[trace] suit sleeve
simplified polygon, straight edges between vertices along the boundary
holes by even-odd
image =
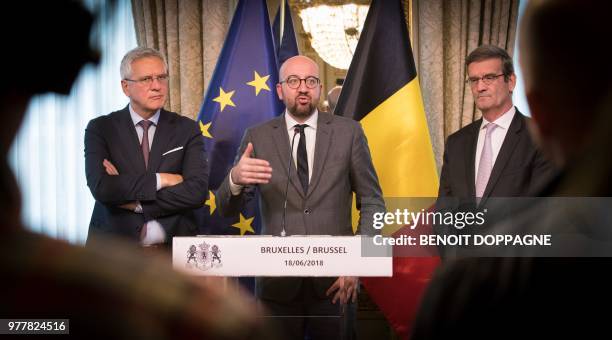
[[[384,201],[382,197],[382,192],[372,160],[366,137],[361,126],[356,122],[356,128],[353,137],[350,166],[350,179],[352,188],[356,195],[357,208],[360,212],[357,232],[366,235],[374,235],[376,231],[373,227],[373,214],[377,212],[385,212],[386,210]]]
[[[118,205],[134,201],[153,200],[156,195],[156,176],[152,173],[130,174],[108,175],[103,165],[103,160],[106,159],[113,162],[112,154],[109,149],[106,137],[102,132],[104,130],[102,126],[103,121],[96,119],[90,122],[86,128],[84,141],[85,149],[85,165],[87,184],[95,200],[104,204],[111,205]]]
[[[234,216],[238,214],[247,203],[249,201],[255,198],[255,186],[244,186],[240,194],[238,195],[232,195],[230,188],[229,178],[231,172],[229,172],[216,192],[216,198],[217,208],[220,214],[225,217]],[[252,141],[250,130],[247,129],[243,137],[234,162],[234,166],[238,163],[248,143]]]
[[[451,163],[449,154],[453,151],[450,150],[453,141],[453,137],[452,135],[448,137],[445,147],[443,157],[443,161],[440,178],[440,183],[438,195],[435,205],[435,211],[443,213],[448,212],[455,212],[459,207],[459,197],[456,197],[456,193],[453,192],[451,182],[452,182],[451,175],[453,167]],[[438,235],[447,235],[456,234],[457,230],[452,226],[442,223],[432,224],[433,232]],[[439,255],[443,258],[449,256],[451,253],[451,246],[440,245],[437,247]]]
[[[453,192],[452,185],[452,172],[455,167],[455,170],[457,165],[451,164],[450,155],[453,151],[451,150],[452,146],[452,140],[453,136],[451,135],[446,142],[443,157],[443,161],[440,178],[440,182],[438,196],[435,206],[435,210],[440,212],[453,211],[459,208],[459,199],[466,200],[466,198],[458,197],[458,193]],[[438,226],[434,226],[434,229],[439,229]],[[445,229],[447,227],[441,227]]]
[[[443,163],[441,171],[440,179],[440,183],[438,196],[439,198],[448,197],[452,197],[453,195],[449,177],[450,177],[450,168],[448,152],[448,141],[445,146],[443,157]]]
[[[186,210],[195,209],[203,205],[208,193],[208,186],[209,170],[207,157],[204,144],[204,138],[195,122],[191,125],[188,132],[190,137],[185,147],[185,154],[183,159],[182,170],[183,182],[178,184],[158,191],[154,200],[141,202],[143,209],[143,213],[146,221],[173,214]]]

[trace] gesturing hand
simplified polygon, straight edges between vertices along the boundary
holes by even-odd
[[[239,185],[262,184],[268,184],[272,175],[272,169],[268,161],[250,157],[253,151],[253,144],[249,142],[246,148],[238,163],[232,168],[231,173],[232,183]]]

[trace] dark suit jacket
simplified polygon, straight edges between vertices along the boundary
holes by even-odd
[[[365,136],[359,123],[350,119],[319,112],[317,127],[313,170],[307,194],[303,192],[290,153],[290,145],[284,115],[247,130],[238,153],[236,163],[250,141],[254,147],[254,157],[269,161],[273,170],[271,182],[257,187],[260,197],[260,207],[262,219],[262,234],[277,235],[281,234],[283,206],[287,181],[287,166],[291,160],[292,167],[287,197],[286,230],[287,235],[353,235],[351,219],[352,193],[356,194],[360,211],[359,232],[372,234],[373,213],[385,210],[384,202]],[[260,297],[280,301],[287,301],[295,297],[300,288],[301,278],[268,278],[258,280],[258,292]],[[244,188],[239,196],[231,196],[228,175],[217,191],[217,206],[220,212],[227,216],[236,216],[247,201],[254,198],[256,193],[253,186]],[[321,297],[333,282],[334,278],[315,280],[315,288]]]
[[[517,110],[509,128],[496,160],[488,183],[482,198],[481,205],[485,202],[488,197],[507,197],[528,196],[534,194],[544,187],[555,176],[555,171],[552,165],[535,145],[527,130],[527,122],[530,118],[525,117]],[[479,129],[482,123],[481,118],[449,136],[446,143],[440,181],[438,198],[453,197],[473,201],[475,196],[475,165],[476,149]]]
[[[465,212],[486,211],[485,225],[477,228],[471,226],[460,230],[451,225],[437,225],[433,227],[437,234],[469,234],[486,232],[488,227],[505,218],[523,210],[529,203],[524,200],[508,199],[506,198],[532,196],[549,183],[556,175],[556,170],[535,145],[528,131],[527,123],[530,118],[525,117],[517,110],[510,125],[495,162],[483,196],[478,203],[475,197],[475,162],[477,141],[482,119],[477,120],[448,137],[445,149],[438,197],[435,210],[442,212]],[[439,248],[440,255],[446,258],[456,255],[463,248],[447,246]],[[498,197],[490,201],[491,197]]]
[[[149,168],[145,169],[144,160],[137,134],[130,116],[128,106],[122,110],[90,120],[85,132],[85,157],[87,184],[96,200],[90,224],[88,242],[98,234],[111,234],[138,240],[140,230],[146,221],[156,220],[163,226],[169,242],[172,236],[183,235],[193,235],[197,234],[196,209],[202,207],[207,194],[208,176],[208,169],[203,137],[196,123],[192,120],[172,112],[161,110],[149,157]],[[177,185],[156,191],[156,173],[173,173],[182,175],[184,181]],[[119,208],[118,205],[139,200],[143,209],[142,214]],[[107,158],[117,169],[120,175],[114,176],[107,175],[102,163]],[[163,154],[178,147],[183,149]]]

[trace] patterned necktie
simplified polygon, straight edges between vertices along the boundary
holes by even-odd
[[[149,155],[150,151],[149,144],[149,139],[148,132],[149,128],[152,124],[152,122],[147,120],[142,120],[138,123],[143,129],[143,135],[141,143],[141,147],[144,159],[146,169],[148,166]]]
[[[490,175],[492,171],[494,161],[493,158],[493,154],[491,136],[497,125],[493,123],[488,123],[486,126],[485,138],[483,148],[480,159],[476,181],[476,198],[482,198],[486,187],[489,180]]]
[[[141,143],[141,148],[143,155],[146,169],[148,167],[149,153],[150,153],[148,132],[149,128],[153,123],[147,120],[142,120],[138,123],[143,129],[143,135]],[[147,232],[147,223],[145,222],[141,230],[140,235],[140,240],[144,240],[146,236]]]
[[[301,183],[305,195],[308,192],[309,178],[308,162],[306,146],[305,128],[309,125],[305,124],[296,124],[295,127],[299,128],[300,135],[300,139],[298,144],[297,155],[297,163],[298,177]]]

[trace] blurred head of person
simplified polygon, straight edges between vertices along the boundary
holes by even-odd
[[[23,120],[29,101],[33,96],[50,92],[61,94],[69,94],[72,86],[84,65],[88,63],[98,63],[99,53],[91,48],[90,35],[94,18],[92,14],[77,1],[59,0],[38,2],[34,4],[27,2],[15,2],[8,8],[0,12],[0,36],[5,49],[1,57],[5,66],[4,81],[0,82],[0,112],[2,116],[0,127],[0,152],[3,156],[0,165],[0,205],[4,210],[3,219],[5,226],[20,225],[19,213],[20,203],[19,191],[9,166],[7,156],[11,145]],[[57,18],[71,18],[66,20]]]
[[[598,115],[604,100],[611,90],[612,70],[610,58],[603,47],[612,33],[612,26],[609,21],[612,6],[609,1],[587,0],[532,0],[527,6],[520,27],[520,62],[524,74],[526,95],[535,125],[531,127],[535,138],[549,157],[561,166],[566,166],[579,155],[585,152],[598,121]]]

